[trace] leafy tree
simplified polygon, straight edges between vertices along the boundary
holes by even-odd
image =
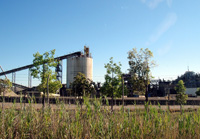
[[[58,73],[51,71],[53,70],[51,69],[56,67],[58,63],[54,60],[55,49],[49,52],[46,52],[42,55],[38,52],[32,56],[34,56],[33,64],[34,66],[35,67],[31,68],[31,75],[35,78],[41,79],[41,83],[38,87],[40,91],[46,92],[47,86],[47,79],[49,76],[49,89],[51,93],[55,93],[58,89],[62,87],[62,86],[61,82],[56,79],[56,74]]]
[[[70,86],[72,90],[72,93],[76,96],[87,96],[91,94],[94,90],[93,84],[91,80],[90,82],[90,80],[86,78],[84,74],[80,72],[79,71],[77,75],[74,79],[74,80],[73,84],[72,82]]]
[[[53,72],[52,69],[56,67],[58,63],[54,59],[55,49],[49,52],[45,52],[42,56],[38,51],[36,54],[33,54],[34,58],[33,63],[34,67],[32,68],[31,69],[31,75],[35,78],[41,79],[41,83],[39,84],[38,89],[44,93],[43,98],[43,105],[45,102],[44,103],[45,98],[45,94],[47,90],[47,86],[49,86],[49,89],[51,93],[55,93],[58,89],[62,87],[62,86],[61,82],[56,79],[56,72]],[[47,83],[48,78],[49,79],[48,84]]]
[[[130,65],[129,71],[131,75],[130,84],[131,90],[134,92],[139,92],[139,94],[145,94],[147,86],[150,82],[149,80],[151,77],[150,73],[150,69],[155,66],[155,62],[152,60],[151,60],[153,57],[153,53],[147,48],[145,49],[141,48],[139,52],[138,52],[136,48],[134,48],[128,52],[129,67]],[[146,96],[147,98],[147,93]]]
[[[2,80],[4,79],[0,79],[0,93],[2,93],[6,91],[6,90],[10,91],[10,89],[12,85],[12,84],[9,79],[6,79]]]
[[[4,96],[5,92],[6,91],[10,92],[11,90],[10,89],[12,86],[12,84],[9,79],[3,79],[5,80],[1,79],[0,80],[0,94],[2,95],[3,101],[2,105],[2,109],[4,109],[4,108],[5,94]]]
[[[121,88],[122,90],[122,83],[121,74],[122,76],[121,67],[121,63],[117,64],[113,62],[113,57],[111,57],[109,63],[105,64],[106,72],[107,72],[105,76],[105,82],[102,87],[101,90],[102,94],[106,95],[107,96],[117,97],[121,97],[122,92]]]
[[[196,92],[195,92],[197,96],[200,96],[200,88],[198,88]]]
[[[175,89],[177,92],[176,100],[179,105],[180,103],[180,109],[182,113],[182,105],[186,103],[187,101],[188,96],[185,94],[186,88],[185,88],[183,80],[180,80],[177,84],[175,88]]]
[[[49,85],[49,92],[52,93],[56,93],[62,86],[61,82],[56,79],[56,73],[54,73],[51,71],[49,71],[48,75],[47,73],[47,78],[45,79],[43,83],[39,84],[38,89],[41,91],[45,90],[43,91],[46,92],[47,90],[47,79],[49,75],[49,80],[48,85],[49,83],[48,87]]]

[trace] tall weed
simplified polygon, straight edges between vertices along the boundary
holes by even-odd
[[[29,103],[26,107],[26,109],[16,109],[15,103],[10,109],[5,109],[3,114],[0,108],[0,124],[4,123],[3,128],[1,125],[0,137],[5,138],[74,138],[139,138],[186,138],[199,138],[200,130],[200,110],[192,112],[175,113],[171,113],[168,111],[163,111],[159,104],[157,108],[153,107],[147,103],[145,105],[146,109],[136,109],[132,112],[130,109],[110,111],[107,99],[106,101],[106,105],[103,106],[102,102],[102,98],[96,99],[92,99],[84,97],[84,102],[83,107],[77,104],[75,109],[69,109],[71,105],[67,105],[62,102],[57,101],[57,106],[55,109],[48,107],[44,109],[34,109],[34,99],[29,101]]]

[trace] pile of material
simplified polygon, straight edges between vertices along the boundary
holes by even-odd
[[[4,93],[5,96],[8,96],[12,97],[19,96],[11,90],[6,90]],[[1,96],[3,96],[3,92],[1,92]]]

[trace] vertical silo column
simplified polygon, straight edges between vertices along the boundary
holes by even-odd
[[[57,79],[57,80],[61,81],[62,84],[62,61],[63,60],[59,61],[57,66],[56,69],[57,77],[56,75]]]
[[[31,70],[29,68],[28,73],[28,87],[31,88],[32,86],[32,81]]]
[[[12,74],[12,83],[16,84],[14,83],[16,83],[16,73],[14,71]],[[16,86],[14,84],[13,88],[13,92],[16,92]]]

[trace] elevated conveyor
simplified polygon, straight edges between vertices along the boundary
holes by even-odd
[[[0,73],[0,77],[1,76],[12,73],[23,70],[28,69],[34,67],[34,66],[35,65],[32,64],[28,65],[21,67],[10,70],[3,72]],[[80,56],[81,54],[80,50],[79,52],[77,52],[66,55],[54,58],[56,59],[54,60],[61,60],[71,58],[69,57]]]

